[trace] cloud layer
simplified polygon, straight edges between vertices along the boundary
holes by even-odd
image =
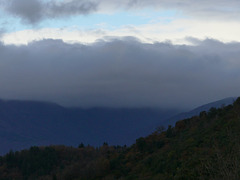
[[[74,15],[84,15],[92,13],[101,12],[113,12],[117,10],[123,10],[142,9],[148,7],[158,9],[171,9],[184,14],[195,16],[203,18],[214,19],[218,18],[219,19],[225,18],[238,20],[240,16],[240,1],[236,0],[210,0],[206,1],[186,0],[185,1],[179,0],[124,0],[120,1],[116,0],[62,0],[63,1],[55,0],[42,1],[38,0],[4,0],[0,4],[2,8],[9,13],[17,16],[27,23],[36,24],[42,20],[47,19],[67,17]]]
[[[218,41],[208,39],[204,41],[191,39],[195,46],[179,46],[166,43],[144,44],[131,37],[127,37],[126,39],[107,42],[102,41],[89,46],[78,44],[67,44],[59,40],[45,40],[32,43],[27,46],[22,46],[0,45],[0,51],[1,55],[0,64],[0,97],[8,99],[26,99],[51,101],[59,103],[63,105],[72,106],[93,107],[97,106],[118,107],[162,107],[191,108],[198,105],[230,96],[238,96],[240,91],[240,63],[239,59],[240,55],[240,43],[233,43],[225,44]]]

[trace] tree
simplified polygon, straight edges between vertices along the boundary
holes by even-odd
[[[79,144],[78,148],[84,148],[85,147],[83,143]]]

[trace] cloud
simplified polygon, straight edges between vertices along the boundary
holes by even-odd
[[[179,14],[189,15],[210,20],[211,19],[220,19],[218,20],[227,19],[238,20],[240,16],[240,1],[236,0],[210,0],[206,1],[186,0],[185,1],[179,0],[136,0],[124,0],[120,1],[116,0],[61,0],[47,0],[43,1],[37,0],[2,0],[0,5],[5,11],[22,19],[26,23],[35,24],[43,20],[48,19],[69,17],[75,15],[83,15],[100,12],[108,13],[109,12],[113,12],[121,10],[137,10],[147,8],[152,8],[158,10],[166,9],[170,9],[175,11]]]
[[[43,10],[44,8],[42,2],[38,0],[30,0],[32,1],[26,0],[10,0],[7,5],[7,11],[8,11],[14,15],[18,16],[24,20],[22,21],[29,23],[33,23],[37,22],[41,20],[43,15]]]
[[[92,11],[96,11],[97,5],[97,3],[85,0],[79,0],[63,1],[61,2],[57,1],[53,1],[45,2],[38,0],[8,0],[1,4],[5,9],[5,10],[11,14],[16,16],[22,19],[23,22],[31,24],[35,24],[45,19],[52,18],[68,17],[74,15],[85,15],[91,13]]]
[[[140,9],[144,8],[149,7],[157,9],[171,9],[176,10],[179,12],[185,13],[193,15],[201,16],[205,17],[212,18],[212,17],[208,15],[224,17],[222,16],[228,17],[232,16],[232,18],[237,15],[239,18],[240,2],[237,0],[210,0],[206,1],[206,0],[202,1],[188,0],[183,1],[181,0],[170,0],[172,1],[166,0],[123,0],[119,2],[120,1],[114,0],[105,0],[99,5],[102,5],[102,9],[104,9],[104,7],[108,7],[109,9],[116,8],[136,9]]]
[[[84,15],[88,14],[97,10],[97,2],[95,3],[90,1],[84,0],[72,0],[70,1],[63,2],[61,3],[57,3],[53,1],[49,3],[48,4],[48,13],[47,11],[48,16],[52,17],[53,18],[62,17],[70,15],[76,15],[80,14]]]
[[[196,43],[194,46],[182,45],[175,45],[168,43],[145,44],[140,42],[133,38],[128,37],[122,40],[113,40],[109,42],[102,41],[88,46],[79,44],[67,44],[59,40],[46,40],[34,42],[26,46],[1,45],[0,48],[1,57],[0,62],[0,97],[7,99],[26,99],[51,101],[70,106],[93,107],[97,106],[118,107],[157,107],[192,108],[201,104],[212,101],[231,96],[238,96],[240,91],[240,74],[239,70],[240,66],[239,58],[240,54],[240,43],[223,43],[215,40],[207,39],[203,41],[199,40],[192,40]]]

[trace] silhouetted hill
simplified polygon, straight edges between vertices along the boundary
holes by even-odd
[[[135,143],[131,147],[119,146],[110,146],[105,143],[101,147],[97,148],[81,145],[77,148],[62,146],[35,147],[19,152],[10,152],[3,157],[0,157],[0,179],[42,179],[46,180],[57,179],[63,180],[67,179],[90,180],[167,180],[171,179],[182,180],[188,180],[192,179],[196,180],[223,179],[235,180],[240,179],[240,113],[240,97],[233,104],[218,109],[212,108],[207,112],[204,111],[198,116],[178,121],[174,127],[169,126],[167,130],[159,129],[148,136],[144,138],[138,138]]]
[[[100,146],[103,142],[107,142],[110,144],[127,144],[129,145],[133,143],[138,136],[145,136],[153,131],[160,121],[177,113],[175,110],[166,110],[142,108],[129,109],[99,108],[84,109],[80,108],[66,108],[53,103],[28,101],[8,101],[0,100],[0,154],[6,153],[11,149],[16,150],[26,148],[35,145],[41,145],[60,144],[77,146],[80,142],[88,143],[95,146]]]

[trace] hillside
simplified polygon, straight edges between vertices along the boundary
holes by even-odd
[[[0,158],[0,179],[54,179],[103,180],[129,180],[133,179],[144,180],[193,179],[239,179],[240,171],[240,154],[239,150],[240,144],[240,97],[233,104],[217,109],[212,107],[209,112],[201,112],[199,116],[186,119],[177,122],[175,127],[169,126],[167,130],[163,130],[161,127],[155,132],[145,138],[141,138],[137,139],[135,144],[129,147],[121,146],[109,146],[105,143],[101,147],[97,148],[89,146],[86,147],[82,144],[77,148],[61,146],[39,147],[35,147],[19,152],[11,152]]]

